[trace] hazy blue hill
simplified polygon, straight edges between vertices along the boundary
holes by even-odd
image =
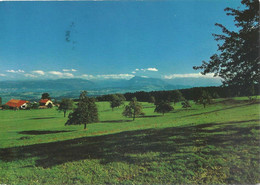
[[[0,84],[0,91],[22,92],[29,91],[36,92],[45,90],[46,91],[66,90],[79,90],[88,88],[92,89],[94,87],[94,83],[90,81],[81,79],[59,79],[57,80],[42,80],[22,81],[1,81]]]
[[[128,83],[127,82],[129,88],[137,88],[145,90],[169,90],[185,88],[189,88],[191,86],[176,84],[170,84],[168,83],[163,80],[155,78],[147,78],[136,76],[135,77],[129,80]]]
[[[0,81],[0,96],[6,101],[12,98],[31,100],[36,100],[40,98],[43,92],[47,92],[51,94],[51,97],[55,98],[60,99],[64,97],[71,98],[77,98],[81,90],[87,90],[89,95],[97,95],[118,93],[122,93],[140,91],[145,91],[168,90],[181,89],[193,87],[183,83],[179,83],[182,81],[168,81],[160,79],[154,78],[147,78],[136,76],[129,80],[123,79],[113,79],[93,80],[93,81],[82,79],[69,79],[47,80],[9,81]]]
[[[52,92],[63,91],[64,93],[69,91],[70,92],[75,91],[86,90],[94,92],[94,94],[101,94],[115,92],[124,92],[131,91],[129,92],[136,91],[141,91],[164,90],[169,90],[173,89],[188,88],[192,86],[171,84],[170,84],[163,80],[155,78],[146,78],[137,76],[130,79],[131,80],[117,79],[93,80],[93,81],[81,79],[69,79],[47,80],[41,80],[19,81],[0,81],[0,92],[41,92],[45,91]]]
[[[220,79],[216,78],[173,78],[175,79],[170,79],[164,80],[167,84],[176,85],[176,84],[180,84],[192,87],[196,87],[209,86],[218,86],[222,84]]]

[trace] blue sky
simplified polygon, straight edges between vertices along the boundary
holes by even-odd
[[[225,16],[224,8],[229,7],[236,8],[240,6],[240,1],[234,0],[183,0],[174,0],[172,1],[114,1],[110,2],[106,1],[94,2],[87,1],[73,2],[0,2],[0,80],[42,79],[71,78],[100,79],[117,78],[129,79],[135,75],[168,79],[182,77],[202,78],[198,71],[193,71],[192,66],[201,64],[202,60],[206,60],[217,51],[217,44],[211,33],[221,33],[220,29],[213,25],[217,22],[221,23],[231,29],[235,29],[232,17]],[[70,42],[66,42],[65,33],[68,29],[70,33]]]

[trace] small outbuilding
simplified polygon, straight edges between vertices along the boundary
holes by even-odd
[[[54,106],[52,101],[48,99],[41,99],[39,102],[40,106],[46,106],[47,107],[50,103],[53,107]]]
[[[11,108],[16,109],[26,109],[28,105],[29,101],[23,100],[12,99],[10,100],[5,104],[7,105]]]

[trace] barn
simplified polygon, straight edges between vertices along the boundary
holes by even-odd
[[[12,99],[10,100],[5,104],[12,108],[17,109],[26,109],[28,105],[29,101],[23,100]]]

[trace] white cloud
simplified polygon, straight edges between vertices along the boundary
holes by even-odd
[[[74,69],[64,69],[62,71],[66,72],[73,71],[71,72],[76,72],[78,70]]]
[[[20,70],[20,69],[16,71],[14,70],[6,70],[6,72],[15,73],[24,73],[24,70]]]
[[[62,76],[64,74],[62,72],[56,71],[49,71],[49,73],[53,75]]]
[[[145,70],[157,72],[159,70],[156,68],[148,68]]]
[[[63,76],[66,77],[73,77],[75,76],[71,73],[63,73]]]
[[[93,79],[95,77],[92,75],[84,74],[80,76],[83,78],[88,79]]]
[[[130,79],[134,77],[136,75],[128,74],[110,74],[106,75],[97,75],[97,78],[112,79]]]
[[[39,74],[40,75],[44,75],[46,73],[44,71],[40,70],[34,70],[36,71],[32,71],[32,73]]]
[[[38,76],[31,74],[24,74],[25,77],[36,78]]]
[[[200,73],[191,73],[187,74],[177,74],[165,75],[164,78],[167,79],[182,78],[221,78],[219,77],[214,77],[214,73],[209,73],[205,75],[203,75]]]
[[[135,74],[137,72],[134,71],[131,73]]]
[[[138,69],[138,68],[134,70],[136,71],[144,71],[142,72],[148,71],[157,72],[159,70],[156,68],[146,68]]]
[[[54,75],[55,75],[62,78],[63,77],[70,77],[71,78],[75,76],[71,73],[64,73],[57,71],[50,71],[47,73]]]
[[[3,74],[0,74],[1,77],[2,75],[2,77],[7,75]]]

